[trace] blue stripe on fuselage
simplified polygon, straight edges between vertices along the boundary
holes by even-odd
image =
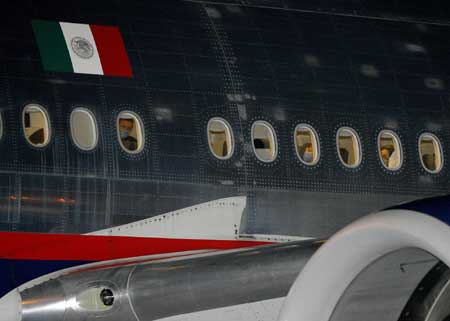
[[[427,214],[436,218],[449,225],[450,225],[450,196],[440,196],[442,197],[437,197],[420,200],[414,201],[413,202],[397,206],[390,208],[391,209],[400,209],[411,210]]]
[[[63,261],[29,260],[20,260],[0,259],[0,298],[12,290],[25,283],[42,276],[60,270],[93,262],[88,261]]]

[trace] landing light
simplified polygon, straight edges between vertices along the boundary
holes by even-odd
[[[107,306],[112,306],[114,302],[114,295],[111,289],[105,288],[100,293],[100,298],[104,305]]]
[[[114,293],[110,288],[98,286],[95,286],[84,291],[77,295],[76,299],[79,308],[90,311],[106,311],[112,308],[115,300]]]

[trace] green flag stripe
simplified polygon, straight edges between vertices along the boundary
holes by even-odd
[[[38,20],[33,20],[32,25],[40,53],[43,66],[45,70],[50,71],[69,72],[73,72],[73,67],[65,40],[59,23],[57,22]]]

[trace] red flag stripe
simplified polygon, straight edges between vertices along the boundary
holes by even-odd
[[[117,27],[110,26],[90,25],[91,30],[95,40],[104,74],[108,76],[115,76],[132,77],[133,75],[129,60],[121,34]]]
[[[14,232],[0,232],[0,259],[59,260],[92,261],[114,260],[115,259],[197,250],[206,250],[204,249],[217,250],[234,249],[269,244],[269,242],[230,240],[206,240],[184,239],[153,238],[135,237],[103,236],[63,234],[49,234]]]

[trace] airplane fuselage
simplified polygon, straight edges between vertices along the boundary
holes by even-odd
[[[448,157],[450,144],[448,40],[450,31],[448,23],[436,20],[408,19],[342,11],[191,1],[81,1],[72,3],[40,1],[2,4],[0,24],[0,233],[43,233],[62,236],[66,234],[111,233],[116,226],[132,227],[133,221],[145,226],[146,219],[183,209],[226,198],[245,198],[245,209],[239,224],[234,224],[234,235],[283,235],[317,238],[328,237],[343,226],[368,213],[409,201],[448,193],[450,177]],[[0,256],[4,271],[18,270],[9,251]],[[306,156],[312,142],[314,146],[311,161]],[[427,140],[428,151],[422,151],[422,140]],[[80,129],[77,122],[92,124]],[[298,145],[306,136],[311,142]],[[19,255],[16,259],[33,259]]]

